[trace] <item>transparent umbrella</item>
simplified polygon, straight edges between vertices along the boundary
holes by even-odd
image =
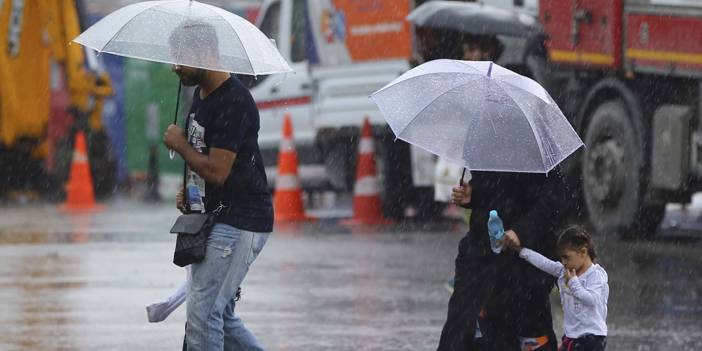
[[[421,65],[407,72],[376,92],[370,97],[379,107],[388,124],[398,138],[466,167],[470,170],[547,173],[568,156],[584,144],[545,89],[534,81],[488,61],[435,60]]]
[[[240,17],[218,7],[189,0],[166,0],[141,2],[126,6],[106,16],[77,37],[74,41],[97,51],[146,60],[242,74],[259,75],[288,72],[293,71],[269,38],[251,23]]]
[[[141,2],[126,6],[106,16],[78,36],[73,41],[100,52],[151,61],[167,63],[218,71],[252,75],[264,75],[278,73],[292,72],[291,68],[270,39],[250,22],[236,15],[218,7],[190,0],[166,0]],[[177,124],[178,105],[176,103],[174,123]],[[174,159],[175,153],[171,150],[169,158]],[[181,94],[179,85],[178,98]]]

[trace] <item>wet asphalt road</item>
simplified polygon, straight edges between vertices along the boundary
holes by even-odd
[[[0,350],[178,350],[182,342],[185,313],[184,305],[162,323],[148,324],[144,306],[164,299],[184,281],[184,270],[170,263],[175,238],[166,233],[177,215],[170,205],[117,201],[100,213],[89,215],[66,215],[49,206],[0,208]],[[388,227],[382,230],[344,228],[335,221],[327,220],[298,227],[278,227],[244,282],[242,302],[236,308],[248,326],[269,350],[435,350],[445,315],[449,294],[444,285],[452,273],[456,247],[465,229],[461,224],[446,222],[429,225],[409,224]],[[699,211],[671,210],[658,236],[653,241],[625,242],[613,236],[596,236],[602,263],[610,275],[609,350],[702,350],[702,279],[698,278],[702,262],[702,222]],[[561,317],[554,297],[554,318],[559,325]]]

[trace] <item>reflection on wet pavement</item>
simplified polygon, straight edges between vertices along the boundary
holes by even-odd
[[[175,350],[181,346],[185,316],[184,305],[163,323],[147,324],[144,306],[163,299],[184,281],[184,270],[171,264],[174,237],[167,233],[177,214],[167,205],[151,205],[127,202],[114,204],[101,213],[71,216],[47,207],[4,209],[0,221],[0,318],[0,350]],[[245,322],[269,350],[430,350],[435,349],[445,316],[449,295],[443,286],[452,274],[457,242],[462,237],[462,226],[449,223],[349,229],[325,220],[305,225],[278,227],[244,283],[242,302],[236,305]],[[702,281],[697,277],[702,265],[702,239],[668,240],[624,242],[613,236],[597,236],[601,262],[610,276],[609,350],[702,350]]]

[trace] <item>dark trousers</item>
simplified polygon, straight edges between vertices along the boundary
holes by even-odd
[[[606,345],[606,336],[598,336],[590,334],[587,334],[580,337],[574,339],[568,338],[564,336],[563,341],[558,351],[605,351]]]
[[[459,246],[459,254],[456,260],[456,267],[454,291],[449,301],[447,319],[443,328],[437,351],[462,351],[475,350],[516,351],[520,350],[519,337],[548,337],[548,343],[537,350],[557,351],[557,340],[553,331],[549,295],[552,285],[532,285],[514,280],[512,275],[508,274],[512,264],[529,264],[497,256],[480,258],[470,256],[465,238]],[[480,327],[483,337],[478,340],[474,340],[476,320],[481,309],[484,309],[484,318],[481,318]]]

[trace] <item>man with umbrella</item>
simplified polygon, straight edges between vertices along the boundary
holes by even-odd
[[[178,208],[184,212],[202,204],[207,212],[211,214],[219,205],[223,208],[210,235],[204,261],[191,264],[191,284],[188,295],[186,338],[188,350],[232,348],[244,346],[246,350],[261,350],[259,343],[234,313],[235,295],[252,262],[262,249],[272,229],[273,219],[272,203],[257,139],[259,124],[258,110],[247,88],[234,76],[229,73],[176,65],[172,67],[183,85],[196,87],[192,105],[188,114],[188,138],[182,129],[173,123],[164,134],[164,144],[182,156],[188,167],[188,187],[196,187],[197,191],[188,190],[188,202],[184,203],[182,191],[178,196]],[[194,50],[204,56],[203,60],[217,58],[216,45],[212,46],[212,39],[201,40],[205,37],[216,36],[213,28],[205,23],[191,22],[171,34],[174,41],[189,43],[184,50]]]
[[[164,144],[182,156],[187,166],[188,196],[186,201],[179,194],[177,206],[183,211],[204,211],[215,215],[215,224],[208,238],[204,260],[192,264],[188,303],[186,335],[188,350],[243,348],[249,350],[263,349],[234,313],[236,293],[250,266],[263,247],[272,229],[273,211],[261,155],[258,145],[259,114],[255,103],[247,88],[230,73],[257,75],[291,72],[291,68],[272,43],[259,29],[244,19],[220,8],[192,1],[151,1],[132,4],[113,12],[86,30],[74,41],[100,52],[171,64],[182,85],[197,86],[186,122],[187,136],[174,122],[164,134]]]

